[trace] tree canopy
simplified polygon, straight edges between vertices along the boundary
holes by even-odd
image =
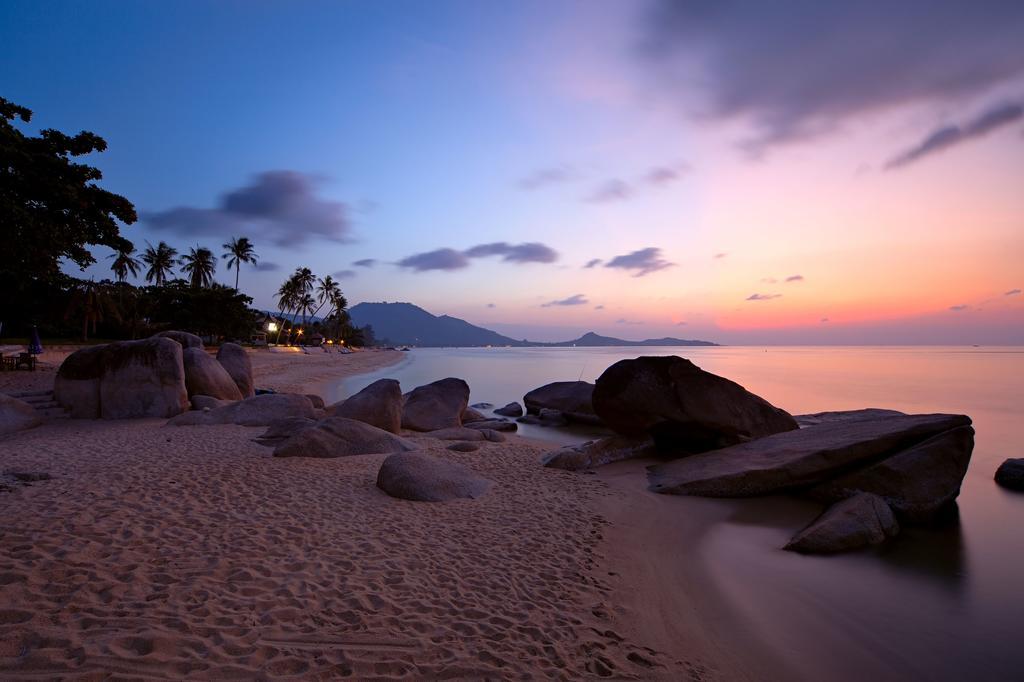
[[[106,142],[96,134],[85,131],[70,136],[53,129],[42,130],[38,137],[24,134],[15,124],[16,119],[28,124],[33,112],[0,97],[0,231],[6,248],[0,249],[0,284],[20,291],[27,282],[57,279],[61,260],[67,260],[83,268],[95,262],[88,245],[105,245],[117,251],[131,251],[132,245],[120,233],[120,223],[131,224],[137,220],[135,208],[126,198],[103,189],[95,183],[103,177],[98,169],[72,159],[106,149]]]

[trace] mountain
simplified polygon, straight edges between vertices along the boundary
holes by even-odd
[[[631,341],[602,336],[590,331],[576,340],[554,343],[532,342],[510,338],[451,316],[436,316],[410,303],[373,303],[365,302],[350,308],[349,313],[354,324],[360,327],[371,325],[378,341],[394,345],[439,346],[532,346],[555,347],[568,346],[591,347],[624,346],[714,346],[718,344],[705,341],[668,338]]]
[[[622,346],[715,346],[719,345],[712,342],[697,340],[687,340],[670,337],[665,337],[658,339],[648,339],[640,341],[632,341],[598,335],[593,332],[589,332],[575,340],[550,344],[537,344],[539,345],[562,346],[595,347]]]
[[[378,340],[396,345],[439,346],[522,346],[527,344],[471,324],[463,320],[445,315],[437,317],[410,303],[384,303],[361,303],[349,309],[349,314],[354,324],[360,327],[371,325],[375,336]]]

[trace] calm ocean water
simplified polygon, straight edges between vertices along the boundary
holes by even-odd
[[[729,512],[703,535],[695,551],[736,615],[751,625],[749,642],[782,659],[804,679],[1024,679],[1024,496],[998,489],[991,477],[1005,457],[1024,457],[1024,347],[696,347],[692,348],[417,349],[402,364],[339,384],[331,398],[339,399],[386,375],[400,380],[404,390],[448,376],[463,377],[471,387],[471,402],[486,401],[500,406],[551,380],[594,380],[610,363],[639,355],[682,355],[706,370],[728,377],[793,414],[880,406],[909,412],[950,412],[971,415],[977,432],[975,450],[959,501],[960,522],[941,528],[906,528],[898,540],[880,551],[825,558],[802,557],[777,550],[817,509],[801,501],[777,499],[743,501],[691,500],[695,508],[728,505]],[[520,433],[562,442],[583,440],[589,433],[567,433],[533,427]]]

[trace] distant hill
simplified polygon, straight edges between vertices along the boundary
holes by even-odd
[[[396,345],[438,346],[505,346],[510,345],[521,346],[526,344],[448,315],[436,316],[410,303],[361,303],[349,309],[349,314],[354,324],[360,327],[371,325],[376,339]]]
[[[371,325],[378,340],[395,345],[437,346],[532,346],[555,347],[568,346],[591,347],[624,346],[716,346],[713,342],[670,338],[631,341],[602,336],[590,331],[576,340],[554,343],[546,343],[517,340],[469,323],[461,319],[445,315],[436,316],[410,303],[360,303],[348,310],[354,324],[360,327]]]

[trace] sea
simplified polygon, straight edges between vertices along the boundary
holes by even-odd
[[[881,549],[830,557],[804,557],[778,549],[817,511],[806,502],[779,497],[739,502],[696,500],[692,504],[734,505],[701,535],[693,551],[714,581],[733,617],[750,626],[745,642],[782,661],[779,668],[800,679],[1024,680],[1024,494],[1003,490],[992,481],[995,470],[1005,458],[1024,457],[1024,347],[720,347],[504,348],[412,349],[403,363],[340,382],[327,397],[340,400],[382,377],[398,378],[404,391],[444,377],[463,377],[471,387],[471,402],[520,402],[527,391],[553,381],[595,380],[611,363],[640,355],[680,355],[706,370],[728,378],[794,414],[876,407],[915,413],[943,412],[969,414],[976,430],[976,446],[960,497],[958,518],[938,527],[909,527]],[[594,438],[597,431],[522,427],[520,434],[550,441],[553,447]]]

